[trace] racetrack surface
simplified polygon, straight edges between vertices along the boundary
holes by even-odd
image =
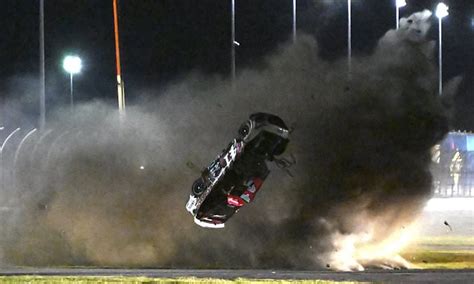
[[[191,269],[187,270],[175,269],[118,269],[96,268],[2,268],[0,271],[0,276],[36,275],[41,276],[135,276],[159,278],[171,278],[190,277],[205,278],[228,279],[244,278],[251,279],[280,279],[313,280],[350,281],[371,282],[412,283],[421,283],[425,282],[436,283],[473,283],[474,275],[474,270],[369,270],[361,272],[336,272],[327,270],[315,271],[252,270],[195,270]]]

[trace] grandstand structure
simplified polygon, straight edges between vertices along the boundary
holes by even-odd
[[[474,197],[474,134],[467,132],[450,132],[442,142],[434,147],[432,155],[433,161],[432,167],[433,181],[433,191],[435,197]]]

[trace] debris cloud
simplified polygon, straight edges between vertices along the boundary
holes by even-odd
[[[100,102],[78,105],[72,116],[67,109],[56,112],[49,131],[41,133],[23,147],[15,170],[15,190],[6,198],[14,203],[15,210],[4,217],[0,237],[0,255],[5,264],[26,265],[98,265],[102,266],[232,268],[303,268],[326,267],[343,270],[361,270],[370,265],[390,267],[408,266],[404,260],[396,256],[396,248],[389,253],[395,256],[388,260],[377,254],[368,259],[362,252],[402,235],[401,228],[410,227],[431,194],[430,148],[448,132],[448,113],[437,94],[435,66],[432,61],[433,43],[426,39],[429,22],[428,12],[421,12],[403,20],[399,31],[389,31],[380,41],[372,55],[353,59],[352,81],[347,81],[346,61],[327,62],[319,57],[317,43],[312,37],[301,35],[296,43],[283,46],[267,60],[264,70],[247,69],[240,73],[234,87],[226,79],[205,77],[195,74],[158,95],[152,90],[144,91],[142,103],[127,109],[126,119],[122,119],[114,109]],[[275,166],[257,198],[227,223],[225,230],[208,230],[196,226],[184,208],[192,183],[207,164],[235,135],[240,123],[254,112],[276,113],[293,129],[287,154],[295,156],[297,163],[290,169],[292,176]]]

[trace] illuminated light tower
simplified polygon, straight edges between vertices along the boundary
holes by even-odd
[[[80,72],[82,68],[82,64],[81,59],[77,56],[66,56],[63,62],[63,66],[64,70],[70,74],[70,105],[72,110],[74,104],[73,93],[73,75],[76,74],[80,73]]]
[[[400,8],[405,7],[407,4],[405,0],[396,0],[396,28],[398,31],[399,27],[399,20]]]
[[[441,2],[437,5],[435,13],[439,20],[439,94],[441,97],[442,93],[442,19],[450,14],[448,13],[449,8],[447,5]]]
[[[117,0],[113,0],[113,5],[114,27],[115,48],[116,62],[117,83],[118,99],[118,104],[119,111],[122,115],[125,110],[125,100],[124,81],[122,80],[121,69],[120,59],[119,36],[118,15]]]

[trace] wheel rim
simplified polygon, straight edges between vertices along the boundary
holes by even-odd
[[[203,179],[199,179],[194,182],[192,189],[193,194],[197,195],[201,195],[204,191],[205,189],[205,185],[202,180]]]
[[[243,139],[247,138],[250,132],[250,129],[251,127],[249,122],[247,122],[243,124],[240,128],[238,132],[242,139]]]

